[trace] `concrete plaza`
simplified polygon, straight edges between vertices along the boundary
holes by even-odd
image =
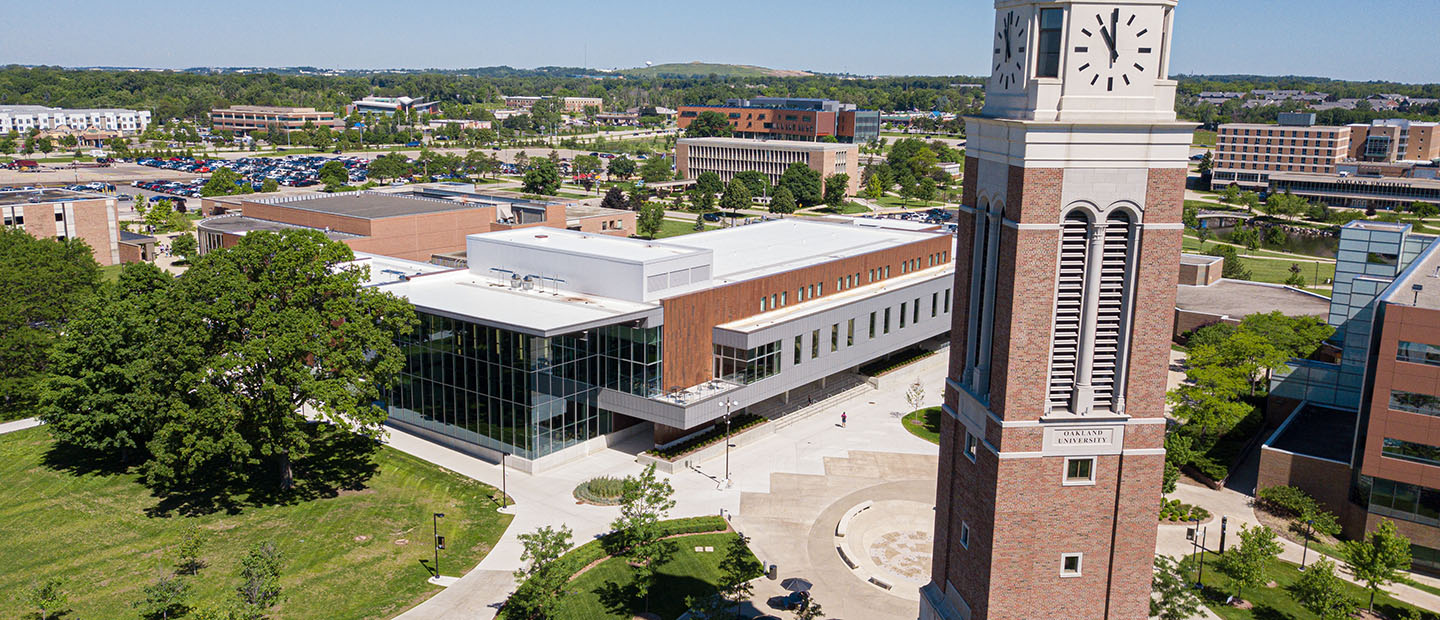
[[[675,488],[676,507],[670,517],[729,514],[739,529],[755,538],[754,548],[762,561],[779,565],[780,577],[801,576],[817,581],[816,599],[829,610],[864,609],[875,601],[893,597],[857,579],[850,587],[827,576],[841,560],[826,563],[825,572],[818,572],[783,542],[786,528],[804,526],[798,520],[779,528],[772,527],[774,512],[785,507],[771,503],[754,522],[746,520],[746,507],[766,503],[760,497],[775,491],[797,490],[793,483],[827,479],[837,465],[860,451],[919,456],[919,461],[898,457],[912,482],[907,495],[933,499],[934,464],[939,448],[904,431],[899,418],[912,409],[905,400],[906,387],[918,378],[926,388],[925,406],[939,405],[948,355],[944,351],[885,377],[884,391],[862,387],[847,393],[849,400],[831,399],[791,415],[803,416],[772,435],[732,450],[730,457],[732,486],[722,489],[723,455],[667,477]],[[390,446],[497,487],[505,485],[514,502],[515,519],[491,553],[452,586],[398,617],[407,620],[494,618],[496,608],[516,586],[511,573],[521,567],[519,535],[547,525],[571,527],[578,545],[606,532],[619,509],[580,504],[572,497],[573,488],[582,481],[601,475],[622,477],[642,471],[634,456],[647,442],[631,442],[533,476],[510,471],[503,481],[500,466],[447,449],[403,433],[391,431]],[[846,479],[859,485],[812,486],[814,493],[826,494],[832,489],[860,490],[874,484],[873,478],[895,473],[888,467],[852,472]],[[765,607],[765,599],[778,593],[778,584],[762,579],[756,589],[756,607],[769,613],[785,615]],[[820,506],[810,505],[813,493],[792,498],[808,512],[824,509],[840,496]],[[901,600],[884,609],[918,611],[918,604]],[[839,425],[842,410],[848,414],[847,428]]]

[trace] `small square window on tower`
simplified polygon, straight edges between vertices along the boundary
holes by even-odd
[[[1062,484],[1067,486],[1090,485],[1095,484],[1094,471],[1095,459],[1091,457],[1066,457],[1064,473]]]
[[[969,544],[970,528],[967,522],[962,522],[959,542],[961,546],[967,549],[969,548]]]
[[[1082,569],[1083,553],[1068,553],[1062,555],[1061,577],[1078,577],[1082,575]]]
[[[967,458],[973,462],[975,462],[977,458],[979,439],[974,435],[966,431],[965,436],[965,444],[964,453]]]

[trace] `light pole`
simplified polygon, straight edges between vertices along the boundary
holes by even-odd
[[[721,403],[726,409],[725,419],[726,431],[725,468],[725,482],[727,487],[731,485],[730,470],[731,418],[731,412],[732,408],[741,406],[739,403],[731,398],[727,398]]]
[[[438,535],[438,518],[442,518],[446,515],[442,513],[432,513],[432,535],[434,539],[434,562],[436,579],[439,579],[441,575],[438,559],[438,551],[444,548],[444,538]]]
[[[1307,531],[1304,542],[1304,549],[1302,552],[1302,563],[1298,569],[1303,572],[1306,566],[1306,560],[1308,556],[1308,543],[1309,539],[1313,533],[1313,519],[1311,519],[1306,521],[1307,525]]]
[[[505,460],[509,453],[502,453],[502,509],[508,507],[508,487],[507,472]]]

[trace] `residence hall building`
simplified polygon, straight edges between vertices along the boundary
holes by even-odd
[[[1287,370],[1273,377],[1267,413],[1284,422],[1262,447],[1257,488],[1289,484],[1307,491],[1338,517],[1347,536],[1356,540],[1388,518],[1411,540],[1415,567],[1440,571],[1440,238],[1414,233],[1408,224],[1353,222],[1343,228],[1329,323],[1337,329],[1326,348],[1337,353],[1321,359],[1292,360]]]
[[[247,232],[299,228],[323,230],[330,238],[344,242],[356,251],[425,263],[438,255],[451,255],[466,250],[466,235],[534,226],[546,226],[622,236],[635,232],[635,212],[560,203],[545,203],[493,193],[477,193],[470,184],[443,183],[424,186],[406,186],[401,192],[367,191],[332,194],[310,194],[264,199],[241,199],[238,204],[240,214],[218,216],[201,221],[196,228],[200,255],[217,248],[234,246]]]
[[[409,112],[416,113],[437,114],[441,111],[439,102],[435,102],[403,96],[399,97],[384,97],[368,96],[362,99],[353,101],[347,110],[347,114],[354,113],[392,116],[397,112]]]
[[[468,236],[468,268],[409,277],[384,289],[412,302],[420,316],[420,328],[400,344],[410,356],[398,386],[387,397],[391,425],[488,460],[508,455],[508,464],[532,472],[587,455],[617,438],[649,435],[657,445],[669,445],[711,428],[720,420],[871,361],[944,334],[950,329],[953,239],[950,235],[787,218],[655,242],[542,227]]]
[[[734,137],[744,138],[813,141],[829,136],[846,143],[864,143],[879,139],[880,111],[858,109],[855,105],[826,99],[758,97],[750,99],[729,99],[724,106],[683,106],[679,108],[678,123],[682,131],[704,111],[718,112],[728,118]]]
[[[800,162],[820,173],[822,181],[835,174],[848,174],[850,181],[845,195],[853,196],[859,192],[861,172],[858,147],[854,144],[709,137],[705,138],[680,138],[676,144],[676,168],[684,179],[694,179],[704,172],[715,172],[727,184],[738,172],[757,171],[767,175],[772,186],[777,184],[782,174],[792,163]]]
[[[966,118],[965,189],[957,224],[963,250],[956,255],[951,359],[942,417],[931,581],[920,590],[920,620],[1141,619],[1149,610],[1164,457],[1165,397],[1181,245],[1183,196],[1194,123],[1178,122],[1173,108],[1177,83],[1167,77],[1176,0],[1079,3],[1066,0],[997,0],[991,74],[981,115]],[[1113,31],[1117,55],[1099,36],[1097,20]]]
[[[308,122],[316,126],[341,127],[343,123],[336,120],[334,112],[317,110],[313,108],[302,107],[246,106],[242,105],[223,109],[215,109],[210,112],[212,131],[231,131],[238,135],[247,135],[253,131],[268,131],[277,126],[281,131],[290,132],[303,129]]]
[[[603,110],[603,99],[598,97],[562,97],[562,108],[564,112],[575,114],[584,113],[590,107]],[[529,109],[543,99],[549,99],[549,96],[504,96],[504,100],[506,107],[514,109]]]
[[[60,189],[0,190],[0,222],[6,229],[18,228],[37,238],[51,238],[60,240],[75,239],[83,240],[91,247],[94,258],[102,266],[116,265],[126,261],[122,251],[116,198],[112,197]],[[135,243],[144,243],[136,238]]]
[[[1346,175],[1343,165],[1358,162],[1428,162],[1440,158],[1440,124],[1397,119],[1378,120],[1344,126],[1316,126],[1314,113],[1281,113],[1276,124],[1233,123],[1221,125],[1217,131],[1212,184],[1233,185],[1258,191],[1271,190],[1271,180],[1280,175]]]
[[[82,131],[91,129],[130,134],[143,132],[150,125],[151,113],[146,110],[114,109],[110,108],[86,109],[65,109],[34,105],[0,105],[0,135],[14,131],[25,135],[33,129],[47,131],[67,127],[73,131]]]

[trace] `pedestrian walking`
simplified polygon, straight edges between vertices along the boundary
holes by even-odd
[[[848,419],[847,413],[842,411],[841,417],[842,427],[843,428],[847,427],[847,423]]]
[[[807,407],[812,406],[813,406],[814,402],[813,400],[813,396],[809,396],[808,398],[807,396]]]

